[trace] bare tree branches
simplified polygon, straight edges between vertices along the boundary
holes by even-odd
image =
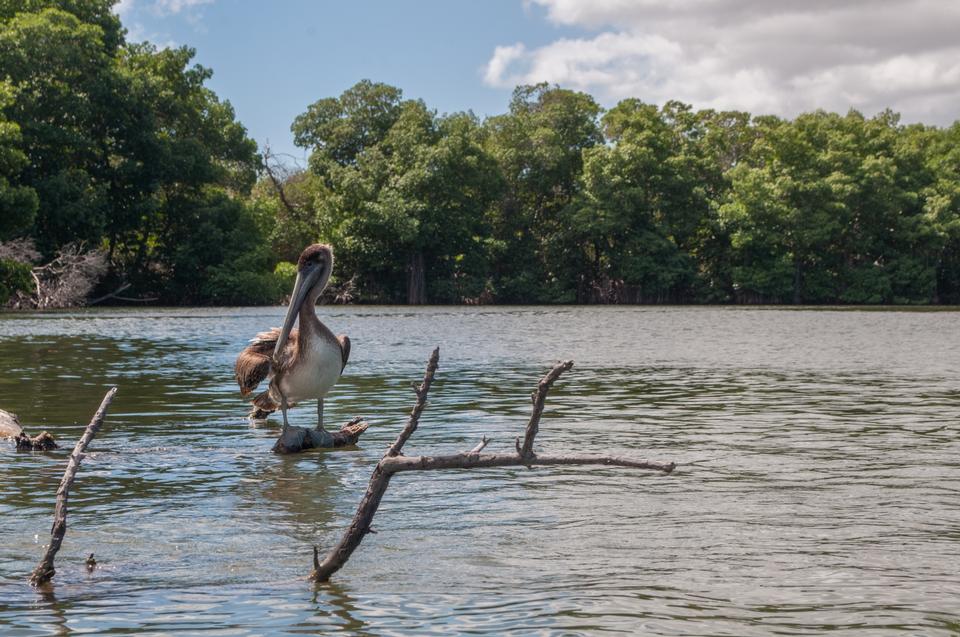
[[[520,466],[587,465],[605,465],[659,471],[667,474],[673,471],[675,464],[609,455],[579,454],[561,455],[538,455],[533,452],[533,444],[538,431],[547,393],[559,376],[572,367],[573,361],[559,362],[541,379],[533,396],[533,408],[522,446],[518,438],[516,444],[517,454],[482,454],[489,440],[485,437],[470,451],[452,455],[407,457],[401,454],[403,445],[417,429],[438,364],[439,352],[437,347],[429,359],[423,383],[414,386],[417,401],[403,430],[374,469],[367,488],[350,525],[337,545],[320,561],[317,547],[313,549],[313,570],[309,578],[316,582],[325,582],[344,565],[367,533],[371,533],[372,520],[393,475],[399,472]]]
[[[306,213],[288,197],[284,187],[285,183],[297,172],[292,172],[280,162],[270,148],[269,144],[265,144],[263,152],[263,167],[275,190],[282,204],[293,219],[301,220]]]
[[[30,272],[34,288],[31,294],[20,289],[11,299],[9,305],[16,309],[30,308],[45,309],[72,307],[83,305],[92,290],[106,272],[108,267],[106,255],[102,250],[86,250],[82,243],[71,243],[62,247],[53,260],[44,265],[33,266]],[[25,239],[0,244],[0,258],[12,260],[29,265],[39,259],[40,255],[35,249],[31,240]]]
[[[439,356],[439,346],[433,350],[429,359],[423,382],[419,385],[414,385],[413,389],[417,396],[417,400],[405,426],[396,440],[387,451],[386,456],[390,457],[399,455],[403,446],[409,438],[417,429],[420,417],[426,405],[428,393],[438,366]]]
[[[100,250],[85,250],[82,244],[67,244],[59,250],[54,260],[47,264],[33,269],[36,285],[34,305],[39,309],[72,307],[83,304],[92,289],[107,270],[106,255]]]
[[[107,392],[100,405],[71,454],[65,472],[58,489],[53,526],[51,530],[51,540],[45,554],[30,576],[30,584],[36,587],[47,582],[55,575],[54,560],[56,554],[60,548],[66,531],[66,524],[68,493],[78,471],[83,452],[94,437],[102,424],[107,411],[117,391],[116,386]]]
[[[559,376],[573,366],[573,360],[559,362],[539,381],[537,389],[532,395],[533,409],[525,431],[524,440],[519,452],[521,456],[528,457],[533,455],[533,446],[534,440],[539,430],[539,422],[544,408],[546,396],[553,384]]]

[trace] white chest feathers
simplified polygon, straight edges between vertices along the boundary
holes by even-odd
[[[310,339],[310,346],[303,351],[303,355],[281,380],[281,389],[286,396],[289,403],[296,403],[304,400],[320,398],[326,395],[340,377],[342,366],[341,350],[339,344],[323,338]]]

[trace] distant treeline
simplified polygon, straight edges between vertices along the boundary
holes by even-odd
[[[29,294],[31,265],[13,256],[31,253],[40,264],[79,244],[99,253],[107,264],[94,296],[123,288],[125,296],[178,304],[277,303],[288,290],[297,253],[315,240],[333,243],[337,260],[333,292],[342,301],[427,303],[960,303],[960,121],[949,128],[902,124],[892,111],[868,119],[854,111],[844,115],[817,111],[790,120],[741,112],[700,110],[675,101],[659,107],[628,98],[606,112],[587,94],[546,85],[517,87],[507,113],[482,120],[470,113],[439,115],[420,100],[405,100],[398,88],[363,80],[337,97],[320,98],[291,124],[296,144],[310,152],[308,166],[294,169],[251,142],[229,106],[204,85],[211,71],[191,64],[194,51],[128,43],[110,0],[0,0],[0,243],[32,239],[37,251],[0,249],[0,297]]]

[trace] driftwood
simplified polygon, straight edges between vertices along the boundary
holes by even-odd
[[[68,493],[78,471],[82,456],[86,448],[98,431],[103,422],[107,410],[118,390],[115,386],[107,392],[100,405],[71,454],[65,472],[58,489],[50,543],[45,554],[30,576],[30,584],[37,587],[47,582],[55,576],[54,559],[62,543],[66,530],[66,524]],[[87,563],[93,558],[92,553]]]
[[[315,428],[313,429],[290,425],[283,436],[277,439],[272,450],[276,453],[289,454],[316,448],[335,448],[355,445],[363,432],[368,428],[369,424],[358,417],[343,425],[339,431],[328,431]]]
[[[0,437],[11,438],[15,441],[17,451],[46,451],[59,448],[53,436],[45,431],[33,437],[29,436],[23,429],[16,414],[0,410]]]
[[[414,386],[417,400],[404,428],[374,469],[367,488],[350,525],[337,545],[320,561],[317,547],[313,549],[313,570],[309,578],[316,582],[325,582],[344,565],[367,533],[373,532],[370,525],[393,475],[405,471],[418,471],[519,466],[580,465],[603,465],[654,470],[669,474],[676,467],[675,463],[667,463],[607,455],[572,454],[568,455],[536,454],[533,448],[548,391],[560,375],[572,367],[573,361],[558,362],[539,382],[537,389],[532,395],[533,411],[527,424],[523,441],[518,437],[515,444],[515,453],[501,454],[482,454],[489,441],[485,436],[471,451],[451,455],[406,457],[401,454],[404,444],[416,430],[427,400],[427,394],[438,366],[439,352],[438,348],[432,352],[423,381],[419,386]]]

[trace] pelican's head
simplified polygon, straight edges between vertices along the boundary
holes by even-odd
[[[314,303],[327,284],[331,275],[333,266],[333,251],[330,245],[323,244],[313,244],[303,250],[298,260],[296,280],[282,329],[274,350],[273,358],[276,363],[285,346],[301,306],[308,301]]]
[[[326,284],[333,269],[333,252],[332,247],[326,244],[312,244],[302,251],[297,264],[298,279],[301,277],[316,277],[315,284],[319,282],[321,284],[320,291]]]

